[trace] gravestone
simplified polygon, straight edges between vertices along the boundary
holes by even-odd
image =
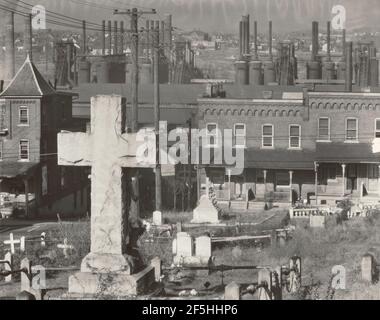
[[[259,287],[258,291],[258,300],[272,300],[272,283],[273,277],[272,272],[268,269],[260,269],[258,273],[258,284],[262,286],[263,287]]]
[[[200,199],[199,204],[193,211],[193,219],[190,223],[219,223],[219,217],[218,210],[213,206],[212,202],[208,197],[207,195],[203,195]]]
[[[156,282],[160,282],[161,280],[162,262],[160,258],[158,257],[156,257],[151,260],[151,266],[154,268],[155,272],[155,280]]]
[[[77,297],[100,295],[114,297],[120,297],[140,294],[149,288],[155,279],[154,269],[151,265],[142,270],[136,270],[132,259],[127,252],[129,242],[132,237],[129,233],[128,214],[128,184],[126,177],[126,168],[150,167],[150,165],[142,165],[136,159],[137,145],[136,134],[128,134],[125,127],[126,119],[125,104],[120,96],[96,96],[91,99],[91,132],[62,132],[58,134],[58,164],[65,166],[82,166],[91,167],[91,251],[82,261],[80,271],[69,278],[69,296]]]
[[[160,226],[162,225],[162,213],[159,211],[154,211],[153,214],[153,225]]]
[[[176,254],[173,259],[174,264],[179,265],[183,264],[186,258],[194,256],[193,255],[193,239],[188,233],[184,232],[179,232],[181,233],[177,233],[176,241],[175,242],[176,246],[175,253]]]
[[[241,294],[240,289],[240,285],[235,282],[232,282],[225,287],[224,300],[240,300]]]
[[[310,215],[310,227],[313,228],[323,228],[325,227],[326,219],[325,215]]]
[[[207,258],[207,260],[211,257],[212,253],[211,244],[211,238],[208,236],[201,236],[197,238],[196,237],[195,250],[195,254],[197,257],[206,258]]]
[[[375,267],[375,262],[374,258],[371,254],[367,254],[362,257],[361,265],[362,279],[364,281],[372,284],[374,281],[374,277],[375,271],[374,273]]]

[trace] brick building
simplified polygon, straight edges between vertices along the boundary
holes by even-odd
[[[57,163],[57,134],[62,130],[69,129],[76,125],[79,130],[82,125],[73,123],[72,114],[72,106],[73,94],[58,92],[44,79],[28,57],[13,79],[0,95],[0,176],[1,206],[0,211],[12,210],[25,215],[58,213],[65,214],[86,212],[87,208],[88,191],[86,187],[88,180],[85,171],[79,169],[59,167]]]
[[[313,203],[332,205],[345,198],[349,198],[356,202],[371,203],[380,201],[380,181],[379,177],[380,155],[380,93],[362,93],[360,87],[349,93],[343,92],[339,86],[321,86],[312,92],[292,86],[292,94],[283,87],[255,87],[256,94],[237,99],[227,94],[228,99],[214,98],[199,99],[199,128],[206,128],[212,137],[216,130],[233,129],[234,139],[240,142],[234,146],[245,149],[244,170],[242,174],[234,175],[234,169],[224,165],[214,165],[204,166],[202,182],[205,188],[205,174],[213,184],[218,199],[234,208],[249,208],[262,207],[264,202],[273,202],[278,205],[287,205],[300,199]],[[244,136],[244,142],[236,137]],[[245,86],[248,92],[252,87]]]

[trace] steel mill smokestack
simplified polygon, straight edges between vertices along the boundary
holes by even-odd
[[[329,20],[327,23],[327,61],[331,61],[331,23]]]
[[[84,19],[82,22],[82,38],[83,36],[82,43],[82,52],[85,56],[87,53],[87,37],[86,26],[86,22]]]
[[[32,15],[30,14],[25,17],[24,42],[24,45],[26,56],[30,56],[29,57],[31,61],[33,60],[32,47]]]
[[[346,92],[352,92],[353,68],[353,56],[352,58],[353,50],[353,43],[351,42],[347,42],[346,45],[346,75],[345,88]]]
[[[254,56],[255,54],[254,58],[255,60],[259,60],[258,51],[258,26],[257,21],[254,21],[254,44],[255,42],[254,47]]]
[[[114,54],[118,54],[119,53],[118,49],[119,51],[118,44],[118,22],[116,21],[114,21]]]
[[[15,75],[15,45],[14,22],[14,13],[12,12],[7,12],[6,18],[5,35],[5,45],[6,49],[5,56],[5,70],[6,68],[5,80],[10,81]]]
[[[314,21],[312,23],[312,61],[317,61],[317,59],[319,48],[319,27],[318,22]]]
[[[272,27],[272,21],[269,21],[269,38],[268,40],[269,44],[268,42],[269,54],[269,59],[272,60],[273,60],[273,42],[272,44],[273,40]]]
[[[243,23],[241,20],[239,23],[239,58],[241,59],[243,56]]]
[[[146,28],[145,26],[146,32],[145,31],[146,37],[146,57],[149,61],[150,57],[151,41],[150,24],[150,20],[146,20]]]
[[[108,28],[109,40],[108,38],[109,46],[109,53],[111,56],[112,52],[112,23],[109,19],[108,24]]]
[[[124,52],[124,32],[125,34],[124,25],[124,21],[121,21],[120,24],[120,49],[119,49],[121,54],[125,53]]]
[[[105,55],[106,53],[106,22],[104,19],[102,22],[102,54]]]
[[[346,29],[343,29],[342,34],[342,56],[344,62],[346,58],[345,49],[346,51]]]

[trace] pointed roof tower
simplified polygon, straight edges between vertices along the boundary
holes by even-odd
[[[46,81],[31,61],[28,55],[25,61],[12,80],[2,93],[1,92],[0,97],[39,97],[56,94],[56,92],[52,86]]]

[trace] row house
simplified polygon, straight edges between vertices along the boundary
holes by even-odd
[[[72,115],[72,106],[73,94],[56,91],[43,77],[28,57],[8,86],[0,94],[0,213],[5,214],[17,214],[29,217],[37,215],[59,214],[80,214],[86,212],[89,195],[88,180],[88,174],[82,169],[67,167],[59,167],[57,163],[57,134],[62,130],[72,129],[74,125],[77,130],[83,129],[80,124],[75,124]]]
[[[205,98],[199,99],[199,127],[207,130],[210,148],[215,152],[224,147],[215,142],[225,129],[231,129],[233,133],[233,148],[244,150],[244,167],[241,172],[231,165],[217,164],[203,165],[200,172],[201,182],[204,191],[208,180],[212,183],[216,196],[221,203],[225,202],[232,208],[261,208],[264,202],[287,206],[298,201],[321,205],[333,205],[346,198],[351,198],[354,202],[371,203],[380,201],[380,181],[379,177],[380,159],[380,94],[364,92],[338,92],[329,90],[317,92],[309,92],[305,89],[299,88],[299,92],[284,92],[274,98],[258,99],[235,99]]]

